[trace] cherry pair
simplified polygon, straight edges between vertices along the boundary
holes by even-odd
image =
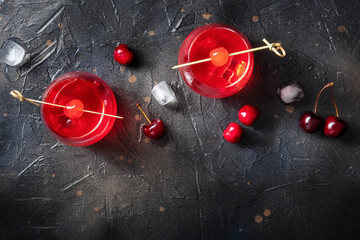
[[[245,125],[249,126],[253,125],[254,121],[258,118],[259,114],[259,110],[255,107],[250,105],[244,105],[239,111],[238,116],[240,121]],[[242,128],[239,124],[233,122],[229,124],[227,128],[223,131],[223,135],[225,139],[226,140],[231,143],[236,143],[240,141],[243,138],[244,132]]]
[[[334,138],[338,138],[346,132],[348,125],[345,121],[340,118],[336,104],[334,99],[332,95],[332,89],[333,83],[330,83],[325,86],[322,89],[319,93],[315,105],[314,112],[308,111],[303,114],[300,118],[300,126],[305,132],[309,133],[313,133],[317,131],[321,128],[323,128],[323,131],[326,136]],[[322,117],[316,115],[317,106],[319,98],[323,90],[328,87],[330,87],[330,94],[335,107],[336,112],[336,116],[332,115],[326,118],[325,122]]]

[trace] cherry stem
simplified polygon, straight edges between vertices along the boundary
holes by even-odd
[[[330,87],[330,92],[331,98],[334,104],[336,112],[337,117],[339,117],[337,105],[336,104],[332,94],[332,86],[335,84],[332,82],[324,86],[318,94],[316,101],[314,110],[314,114],[316,115],[317,107],[319,99],[319,98],[321,94],[324,90],[325,89],[328,87]]]
[[[339,116],[338,109],[332,94],[332,87],[331,85],[330,92],[331,98],[333,102],[336,112],[336,115],[339,119]]]
[[[151,122],[140,106],[138,103],[137,106],[142,113],[145,117],[150,124]]]

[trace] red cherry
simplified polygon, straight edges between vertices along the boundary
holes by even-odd
[[[77,99],[73,99],[66,104],[66,108],[64,108],[64,114],[68,117],[72,119],[80,118],[82,116],[84,108],[83,102]]]
[[[161,139],[166,133],[166,129],[164,124],[162,120],[158,119],[153,119],[151,122],[149,119],[142,109],[138,103],[137,106],[142,113],[145,117],[149,124],[145,125],[143,129],[144,134],[148,137],[155,140]]]
[[[121,44],[116,47],[113,56],[114,54],[114,59],[119,63],[123,65],[128,65],[132,62],[134,58],[134,54],[133,53],[128,47],[126,44]]]
[[[223,135],[225,139],[226,140],[231,143],[236,143],[240,141],[242,139],[243,135],[243,130],[241,126],[236,123],[230,123],[227,128],[223,131]]]
[[[332,115],[328,117],[327,117],[325,122],[324,133],[326,136],[334,138],[338,138],[339,137],[345,133],[348,127],[348,126],[347,122],[333,115]]]
[[[227,50],[223,47],[218,47],[220,48],[216,48],[210,51],[210,57],[211,61],[215,66],[220,67],[224,65],[228,61],[229,55]]]
[[[251,126],[257,118],[259,115],[259,111],[256,107],[249,105],[244,105],[239,111],[238,115],[239,119],[244,125]]]
[[[143,131],[145,135],[149,138],[156,140],[163,138],[166,132],[166,129],[164,124],[162,120],[160,119],[153,119],[150,123],[144,126]]]
[[[320,129],[324,124],[324,121],[321,117],[316,115],[312,112],[310,111],[306,111],[300,118],[300,126],[305,132],[309,133],[313,133]]]

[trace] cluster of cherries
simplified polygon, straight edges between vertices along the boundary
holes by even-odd
[[[337,138],[344,134],[348,127],[347,123],[339,117],[338,110],[332,94],[332,89],[333,83],[330,83],[322,88],[317,97],[314,112],[308,111],[303,114],[300,119],[300,127],[306,132],[313,133],[322,128],[325,135],[329,137]],[[316,115],[317,106],[319,98],[323,90],[328,87],[331,89],[330,94],[336,110],[336,116],[332,115],[327,117],[325,121],[320,116]],[[166,131],[165,125],[161,119],[155,119],[151,121],[149,119],[137,103],[138,107],[145,117],[149,124],[145,125],[143,129],[144,134],[149,138],[157,140],[162,138],[165,135]],[[133,53],[126,44],[119,44],[114,51],[114,59],[119,63],[123,65],[129,65],[134,59],[134,55]],[[223,136],[228,142],[235,143],[239,142],[243,138],[244,132],[242,128],[239,124],[233,122],[229,124],[227,128],[223,132]],[[245,105],[240,110],[238,116],[240,121],[247,126],[251,126],[259,115],[259,111],[256,107],[249,105]],[[229,55],[228,51],[222,47],[213,49],[210,53],[210,61],[216,66],[221,67],[228,61]],[[68,115],[81,115],[82,113],[81,108],[83,108],[80,103],[77,103],[75,109]]]
[[[165,125],[161,119],[153,119],[151,122],[150,120],[141,108],[139,104],[136,105],[145,117],[149,124],[145,125],[143,128],[144,135],[151,139],[157,140],[163,138],[166,133],[166,129]],[[119,63],[123,65],[127,65],[131,64],[134,59],[134,55],[133,53],[126,44],[119,44],[115,49],[113,55],[115,60]],[[240,110],[239,115],[239,119],[246,125],[252,125],[259,113],[257,109],[249,105],[246,105]],[[210,52],[210,58],[212,63],[216,66],[223,66],[227,62],[229,57],[228,52],[225,48],[221,47],[215,49]],[[243,130],[239,125],[235,123],[231,123],[228,128],[224,132],[224,136],[227,141],[232,142],[238,142],[243,136]]]
[[[322,128],[325,135],[333,138],[337,138],[341,136],[347,131],[348,125],[346,121],[342,120],[339,116],[338,110],[334,99],[332,95],[332,89],[333,83],[330,83],[325,86],[322,89],[319,93],[315,105],[314,112],[308,111],[303,114],[300,119],[300,126],[305,132],[309,133],[313,133],[317,131]],[[317,106],[319,98],[324,89],[330,86],[330,94],[335,107],[336,112],[336,116],[332,115],[327,117],[325,121],[320,116],[316,115]]]
[[[136,105],[145,117],[149,124],[145,125],[143,128],[144,135],[151,139],[157,140],[163,138],[166,133],[166,127],[161,119],[153,119],[151,122],[150,120],[141,108],[139,104]],[[238,115],[239,119],[244,125],[249,126],[253,125],[254,121],[258,118],[259,114],[259,110],[255,107],[250,105],[244,105],[240,110]],[[133,53],[126,44],[121,44],[116,47],[114,54],[114,59],[119,63],[123,65],[129,65],[133,61],[134,57]],[[239,142],[243,138],[244,132],[242,128],[239,124],[235,123],[230,123],[227,128],[223,131],[223,135],[225,139],[229,142],[234,143]],[[225,65],[229,58],[228,51],[222,47],[213,49],[210,53],[210,59],[213,64],[218,67]]]
[[[253,124],[258,117],[259,115],[259,110],[255,107],[251,105],[245,105],[239,110],[238,117],[239,119],[244,125],[249,126],[253,125]],[[244,132],[242,128],[239,124],[233,122],[229,124],[227,128],[223,131],[223,136],[228,142],[232,143],[236,143],[240,141],[243,137],[244,136]]]

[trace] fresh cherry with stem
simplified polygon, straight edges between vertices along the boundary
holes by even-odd
[[[339,116],[338,109],[332,94],[332,83],[330,90],[330,92],[331,98],[335,107],[336,112],[336,116],[332,115],[328,116],[325,121],[324,131],[323,129],[323,131],[326,136],[334,138],[337,138],[343,135],[346,131],[348,127],[348,125],[346,121],[342,120]]]
[[[333,84],[334,83],[330,83],[326,85],[325,85],[318,94],[317,97],[314,109],[314,112],[308,111],[303,114],[302,115],[300,118],[300,126],[305,132],[309,133],[313,133],[317,131],[324,126],[324,122],[323,118],[317,115],[316,114],[317,110],[317,106],[321,93],[328,87],[332,86]]]
[[[310,111],[307,111],[301,116],[300,121],[300,126],[305,132],[309,133],[313,133],[319,130],[324,124],[324,119]]]
[[[339,118],[338,109],[332,94],[332,87],[334,83],[329,83],[322,88],[317,97],[315,105],[314,112],[308,111],[303,114],[300,119],[300,127],[305,131],[309,133],[313,133],[315,132],[324,126],[324,130],[323,131],[326,136],[336,138],[341,136],[346,131],[348,126],[346,122]],[[324,119],[316,115],[318,101],[321,94],[326,87],[330,87],[330,94],[335,107],[336,112],[336,116],[330,115],[326,120],[324,125]]]
[[[162,120],[160,119],[153,119],[151,122],[149,119],[142,109],[141,108],[139,104],[136,105],[145,117],[149,124],[145,125],[143,129],[144,134],[149,138],[156,140],[163,138],[166,132],[166,129],[164,124]]]

